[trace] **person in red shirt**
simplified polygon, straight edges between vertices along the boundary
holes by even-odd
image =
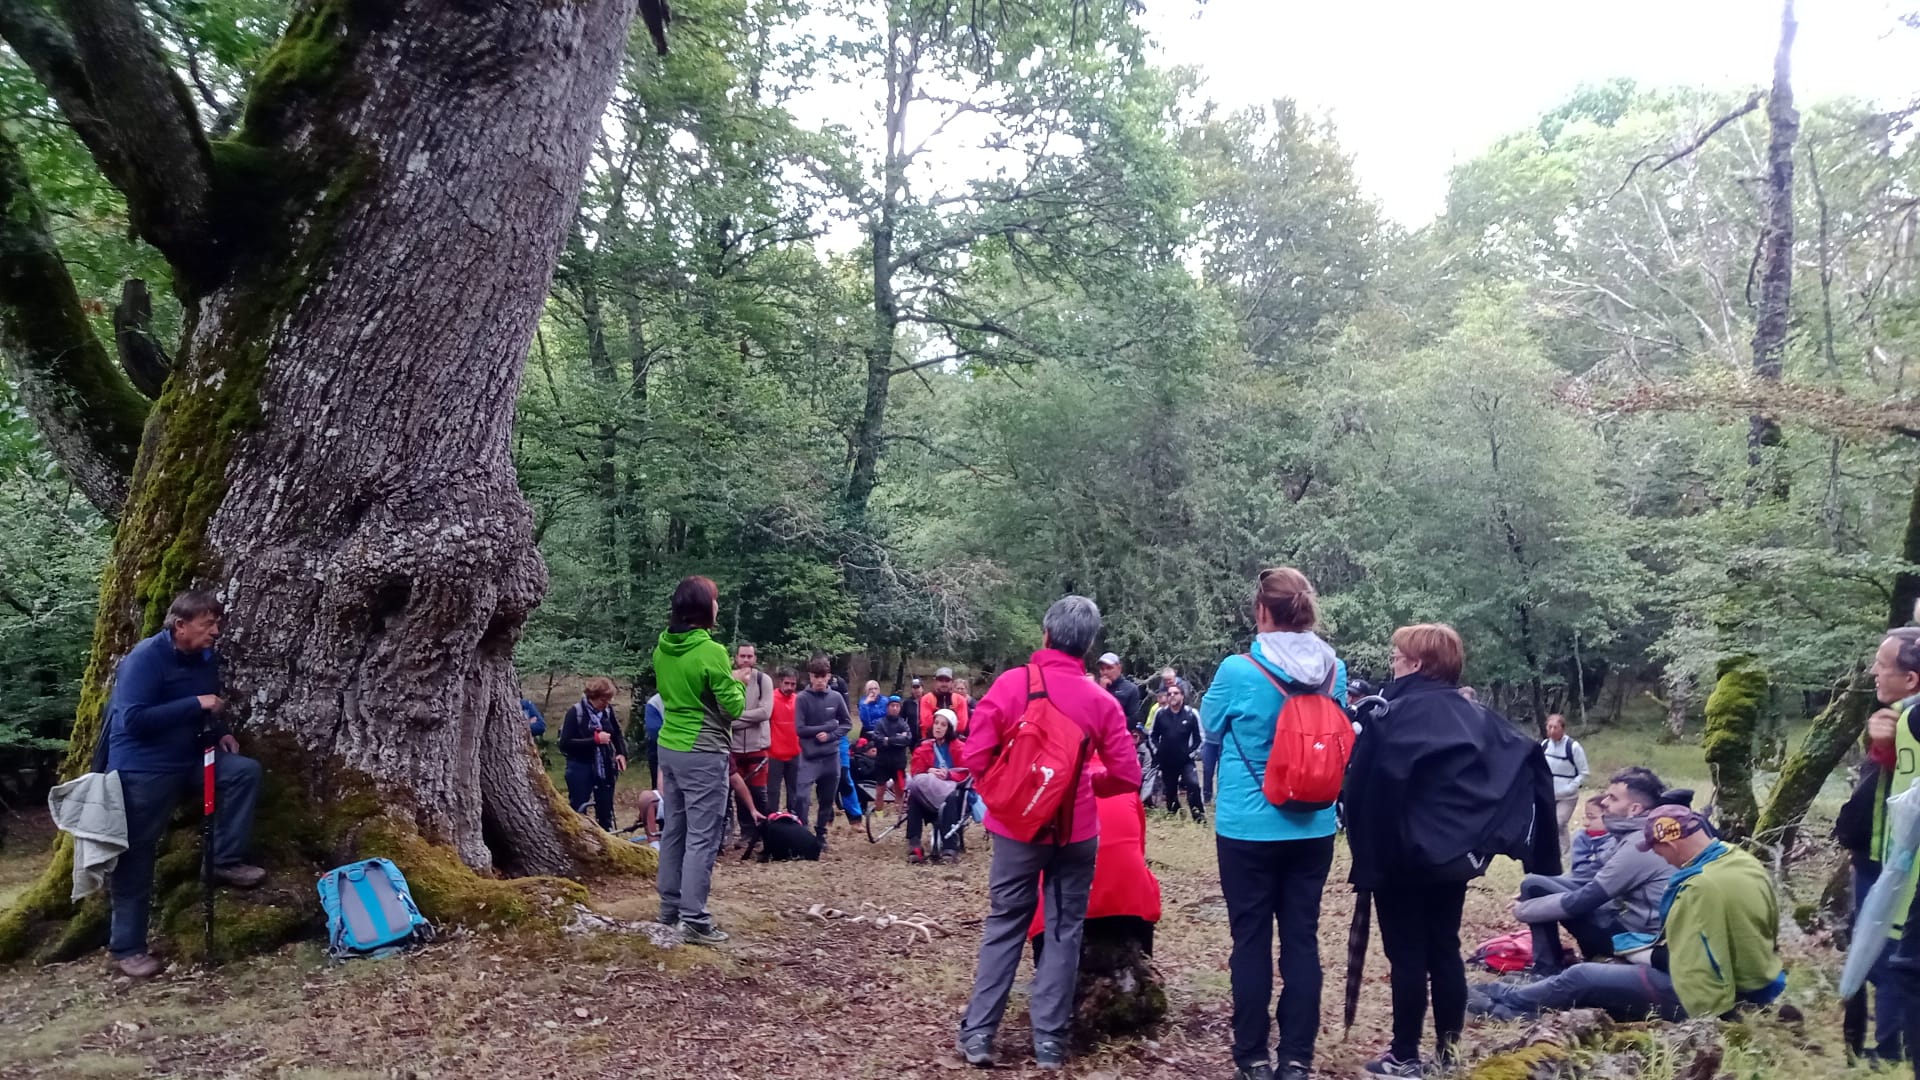
[[[768,773],[766,806],[769,813],[782,807],[781,794],[783,785],[786,793],[785,809],[798,814],[800,748],[794,719],[797,690],[797,673],[791,668],[781,668],[776,675],[776,688],[769,723]]]
[[[936,671],[934,690],[920,698],[920,733],[922,738],[928,737],[931,732],[934,714],[941,709],[949,709],[955,714],[957,735],[964,740],[969,733],[969,710],[970,702],[964,691],[957,689],[951,668],[941,667]]]
[[[1057,838],[1045,830],[1030,841],[1013,838],[989,808],[983,826],[995,835],[989,872],[989,913],[985,921],[971,997],[958,1034],[958,1054],[969,1064],[981,1068],[994,1064],[993,1045],[1027,939],[1027,931],[1042,898],[1055,916],[1045,930],[1045,952],[1034,974],[1029,998],[1035,1057],[1041,1070],[1055,1071],[1065,1066],[1080,960],[1084,921],[1094,874],[1101,822],[1095,808],[1094,768],[1087,767],[1074,781],[1071,835]],[[1093,756],[1105,765],[1101,792],[1137,790],[1143,777],[1134,744],[1117,701],[1087,675],[1085,663],[1102,628],[1098,606],[1088,598],[1070,595],[1053,603],[1043,619],[1043,644],[1026,666],[1005,671],[993,684],[974,713],[961,765],[983,776],[1028,706],[1031,675],[1036,677],[1052,706],[1083,729]]]

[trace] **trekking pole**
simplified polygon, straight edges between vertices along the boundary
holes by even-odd
[[[209,968],[215,963],[214,946],[214,883],[213,838],[216,803],[215,754],[218,739],[210,720],[203,727],[203,816],[201,828],[204,937],[205,951],[204,962]]]

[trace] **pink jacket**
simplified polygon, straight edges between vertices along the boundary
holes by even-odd
[[[1087,674],[1082,661],[1058,650],[1043,649],[1032,654],[1030,664],[1040,667],[1046,692],[1062,713],[1079,723],[1092,741],[1092,751],[1105,765],[1110,786],[1139,788],[1142,778],[1134,743],[1117,700]],[[964,765],[977,771],[986,769],[1007,731],[1026,709],[1029,682],[1025,666],[1002,672],[985,695],[974,702],[963,755]],[[1080,775],[1073,814],[1074,830],[1068,842],[1078,842],[1099,836],[1099,822],[1091,768]],[[997,835],[1005,835],[989,812],[983,824]]]

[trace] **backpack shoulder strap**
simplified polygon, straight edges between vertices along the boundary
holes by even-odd
[[[1028,702],[1043,698],[1048,696],[1045,685],[1044,676],[1037,665],[1029,664],[1026,668],[1028,675]]]

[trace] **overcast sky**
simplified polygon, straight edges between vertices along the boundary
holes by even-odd
[[[1341,142],[1354,154],[1361,182],[1392,217],[1411,227],[1424,223],[1442,209],[1448,170],[1558,104],[1580,85],[1623,76],[1649,84],[1749,89],[1769,83],[1779,26],[1776,0],[1207,0],[1150,0],[1146,19],[1167,63],[1199,66],[1207,81],[1205,95],[1232,107],[1288,96],[1335,121]],[[1920,96],[1920,32],[1897,26],[1896,13],[1920,8],[1920,0],[1799,0],[1800,29],[1794,55],[1796,97],[1802,100],[1850,95],[1885,102]]]

